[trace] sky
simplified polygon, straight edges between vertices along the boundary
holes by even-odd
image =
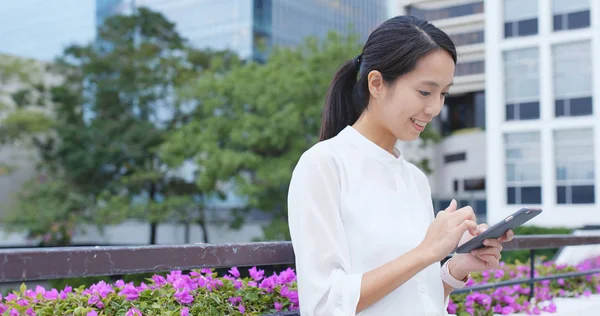
[[[62,52],[65,47],[72,43],[82,44],[87,43],[94,39],[96,33],[95,26],[95,8],[96,0],[0,0],[0,53],[48,61],[53,59]]]

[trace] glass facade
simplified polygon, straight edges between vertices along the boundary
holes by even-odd
[[[558,130],[554,131],[554,141],[556,176],[556,193],[556,204],[591,204],[595,203],[595,180],[594,137],[592,128],[586,128],[584,129],[574,129]]]
[[[193,45],[199,48],[209,48],[218,50],[229,49],[235,51],[243,57],[251,56],[252,52],[251,32],[252,22],[252,1],[244,0],[202,0],[192,1],[172,0],[168,1],[162,0],[136,0],[133,4],[133,0],[110,0],[118,5],[119,9],[113,8],[109,10],[99,3],[96,15],[101,16],[104,11],[110,15],[115,14],[127,14],[134,7],[146,7],[162,14],[170,21],[175,23],[177,31]],[[125,2],[129,5],[119,5]]]
[[[62,0],[59,5],[55,1],[33,0],[20,0],[18,1],[0,1],[0,54],[6,54],[19,57],[30,58],[45,61],[51,61],[63,52],[66,47],[72,44],[84,44],[93,40],[96,35],[95,13],[96,7],[96,0]]]
[[[518,120],[526,120],[539,119],[540,115],[539,90],[540,90],[539,75],[539,53],[537,47],[514,50],[504,52],[504,76],[505,98],[506,105],[505,110],[505,121]]]
[[[387,0],[373,0],[369,1],[359,0],[310,0],[292,1],[272,0],[272,28],[273,44],[279,46],[293,46],[301,43],[304,37],[311,36],[322,38],[327,34],[329,30],[334,30],[343,34],[356,33],[363,42],[367,39],[369,34],[378,26],[387,19]]]
[[[538,0],[504,0],[504,34],[505,38],[525,36],[535,35],[538,34]]]
[[[555,113],[556,117],[569,116],[580,116],[591,115],[593,111],[592,103],[592,96],[593,92],[592,83],[592,70],[590,66],[592,63],[592,52],[591,41],[587,40],[586,41],[570,42],[552,45],[552,53],[553,85],[555,104]]]
[[[484,12],[484,1],[478,1],[476,2],[456,5],[447,7],[433,8],[425,8],[418,5],[412,5],[407,8],[407,14],[419,17],[429,21],[458,17],[482,13]]]
[[[451,135],[455,132],[460,130],[474,128],[485,129],[485,91],[477,91],[456,96],[452,95],[446,98],[445,105],[443,109],[444,113],[441,126],[441,132],[442,136],[447,136]]]
[[[511,205],[518,204],[542,204],[541,191],[541,156],[540,152],[541,146],[540,132],[517,132],[504,135],[506,170],[507,204]]]
[[[555,31],[568,30],[586,28],[591,25],[590,0],[571,0],[567,1],[563,0],[552,0],[553,22],[553,27]]]
[[[144,6],[164,14],[168,19],[176,24],[178,31],[194,45],[199,48],[230,49],[236,52],[243,58],[251,58],[261,61],[266,60],[272,46],[294,46],[300,44],[307,35],[322,38],[332,29],[344,34],[355,31],[362,41],[366,40],[371,31],[387,18],[387,0],[375,0],[367,2],[362,0],[299,0],[295,1],[277,0],[202,0],[192,1],[170,0],[138,0],[134,3],[139,7]],[[123,13],[98,6],[98,12]],[[127,2],[131,0],[110,0],[116,3]],[[122,6],[125,11],[128,6]]]

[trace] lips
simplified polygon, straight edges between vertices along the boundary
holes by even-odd
[[[417,125],[422,127],[424,128],[427,124],[427,122],[418,120],[413,118],[411,118],[411,121]]]
[[[415,129],[419,132],[422,132],[427,124],[427,122],[411,118],[412,124]]]

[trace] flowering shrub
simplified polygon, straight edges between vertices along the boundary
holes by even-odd
[[[577,297],[600,293],[600,275],[592,275],[573,278],[543,281],[536,284],[533,300],[529,303],[529,296],[530,288],[528,284],[523,284],[508,286],[466,294],[452,295],[447,312],[459,315],[491,315],[498,314],[507,315],[512,313],[541,314],[541,312],[556,313],[556,307],[552,300],[557,297]],[[530,269],[528,265],[519,264],[515,265],[507,265],[502,263],[499,269],[484,272],[473,275],[467,286],[483,285],[496,282],[525,278],[529,277]],[[552,262],[547,262],[540,266],[536,266],[535,277],[583,271],[600,268],[600,258],[588,259],[577,266],[558,265]]]
[[[126,316],[157,315],[185,316],[190,315],[258,315],[298,309],[298,299],[295,282],[296,277],[292,268],[265,278],[263,270],[259,270],[254,267],[248,270],[250,277],[241,278],[239,270],[234,267],[224,277],[218,277],[210,268],[185,274],[180,271],[173,271],[165,277],[154,275],[147,284],[143,283],[139,286],[119,281],[112,285],[102,281],[86,289],[83,286],[75,290],[68,286],[59,291],[57,289],[47,290],[38,285],[35,290],[21,286],[20,292],[11,293],[4,298],[0,297],[0,315],[26,315],[30,316],[55,315],[83,315],[87,316],[108,315],[122,315]]]
[[[57,315],[72,315],[95,316],[105,315],[136,316],[167,315],[176,316],[199,315],[261,315],[299,309],[295,273],[291,268],[265,278],[264,271],[254,267],[248,270],[250,277],[242,278],[238,269],[233,267],[221,278],[210,269],[194,270],[188,274],[172,270],[166,277],[155,275],[139,286],[121,281],[111,284],[101,281],[87,288],[83,286],[76,289],[67,286],[61,290],[47,290],[40,286],[29,290],[23,285],[20,290],[0,299],[0,315],[26,315],[30,316]],[[543,281],[536,285],[534,300],[530,303],[528,299],[529,285],[516,285],[465,294],[452,295],[447,312],[459,315],[487,315],[516,313],[539,314],[543,312],[557,312],[552,300],[556,297],[578,297],[600,292],[600,275]],[[468,286],[528,277],[529,265],[512,265],[502,264],[499,269],[474,274]],[[575,266],[557,265],[551,262],[536,267],[535,276],[542,276],[600,268],[600,258],[594,258]]]

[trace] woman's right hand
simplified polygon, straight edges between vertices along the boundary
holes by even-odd
[[[426,253],[430,254],[433,261],[441,261],[451,253],[455,249],[464,233],[468,230],[474,236],[478,234],[475,214],[470,206],[464,207],[457,210],[457,202],[453,199],[449,206],[444,210],[439,212],[434,220],[430,225],[424,239],[418,247]]]

